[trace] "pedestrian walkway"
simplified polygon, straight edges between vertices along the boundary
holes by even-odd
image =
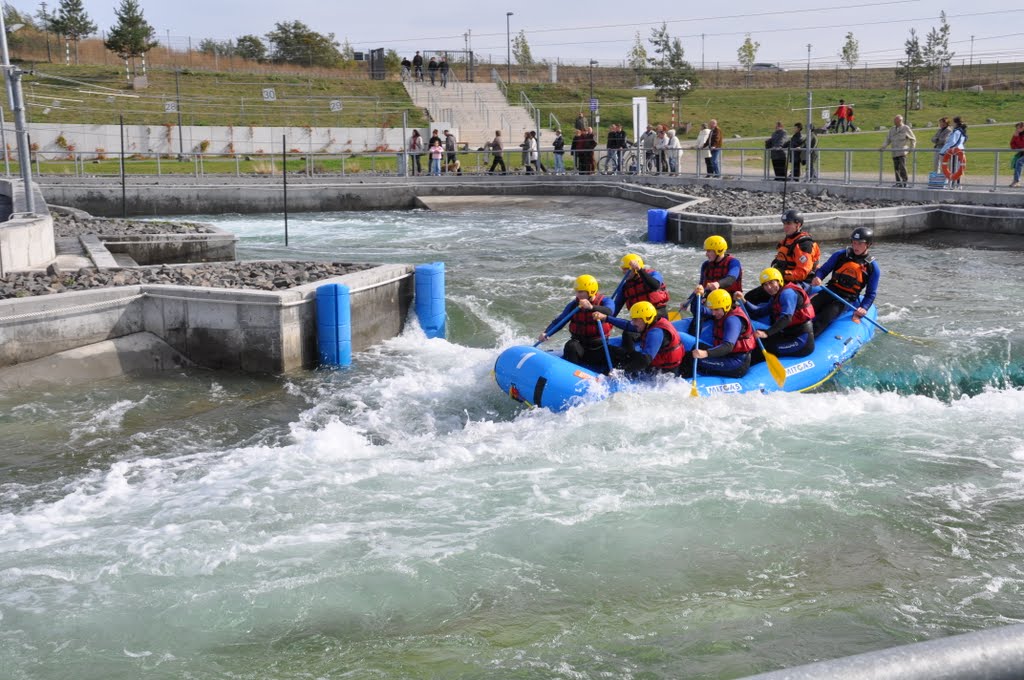
[[[507,157],[516,151],[523,138],[525,132],[536,129],[536,122],[525,107],[510,105],[496,83],[463,83],[452,78],[444,88],[439,81],[433,86],[426,82],[404,81],[406,89],[416,106],[428,111],[432,121],[447,121],[458,131],[457,138],[460,145],[464,145],[467,150],[478,150],[494,138],[494,131],[501,129]],[[541,128],[541,147],[549,145],[554,136],[553,130]]]

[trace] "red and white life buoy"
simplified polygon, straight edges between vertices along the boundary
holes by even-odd
[[[941,169],[946,178],[952,181],[959,180],[963,174],[966,166],[966,159],[964,151],[958,147],[952,147],[943,155],[941,163]]]

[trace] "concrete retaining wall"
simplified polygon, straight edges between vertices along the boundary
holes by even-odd
[[[401,332],[411,306],[414,290],[413,265],[385,265],[277,292],[155,285],[127,286],[0,301],[0,367],[42,358],[60,352],[143,331],[151,332],[194,363],[203,367],[262,373],[277,373],[316,366],[315,289],[326,283],[343,283],[351,288],[354,351],[362,351]]]
[[[38,216],[21,216],[27,209],[22,181],[18,180],[2,179],[0,183],[0,193],[5,197],[10,206],[11,213],[1,216],[0,227],[0,276],[12,271],[43,267],[56,257],[53,233],[53,219],[46,210],[46,204],[38,187],[34,187],[34,200]]]
[[[124,125],[124,151],[129,155],[138,153],[171,155],[196,153],[221,154],[282,154],[282,135],[289,151],[294,149],[302,153],[334,153],[382,150],[401,150],[405,146],[402,128],[209,126],[168,125]],[[77,156],[85,160],[117,157],[121,148],[121,127],[116,125],[57,124],[42,121],[28,123],[28,131],[34,144],[39,144],[38,153],[43,160],[63,159]],[[429,130],[451,129],[458,136],[458,130],[446,121],[434,121],[429,127],[407,128],[407,134],[411,136],[413,129],[420,129],[425,138],[430,138]]]
[[[182,234],[109,235],[99,235],[99,239],[109,252],[128,254],[138,265],[191,263],[200,262],[229,261],[235,260],[235,248],[238,238],[229,232],[207,225],[212,233]]]

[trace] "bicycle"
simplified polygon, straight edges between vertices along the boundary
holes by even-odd
[[[619,173],[637,174],[637,168],[641,167],[639,163],[638,148],[631,144],[625,149],[615,149],[609,150],[598,160],[598,171],[602,174],[616,174],[614,157],[616,153],[621,154],[621,163]],[[653,156],[643,165],[645,174],[654,174],[657,170],[657,165]]]

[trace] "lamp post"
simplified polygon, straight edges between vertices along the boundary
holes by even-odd
[[[506,12],[506,23],[507,45],[507,82],[511,84],[511,52],[510,29],[510,18],[513,14],[513,12]]]
[[[9,58],[7,35],[8,28],[5,23],[2,11],[0,11],[0,59],[2,59],[3,76],[5,81],[8,100],[15,119],[15,131],[18,149],[19,166],[22,179],[25,198],[25,213],[34,214],[34,198],[31,174],[31,159],[29,153],[28,135],[26,127],[25,114],[21,85],[21,69],[11,66]],[[7,154],[5,141],[3,151],[5,159]]]
[[[593,59],[589,61],[590,74],[589,72],[590,88],[590,98],[592,101],[594,97],[593,80],[593,67],[599,63]]]

